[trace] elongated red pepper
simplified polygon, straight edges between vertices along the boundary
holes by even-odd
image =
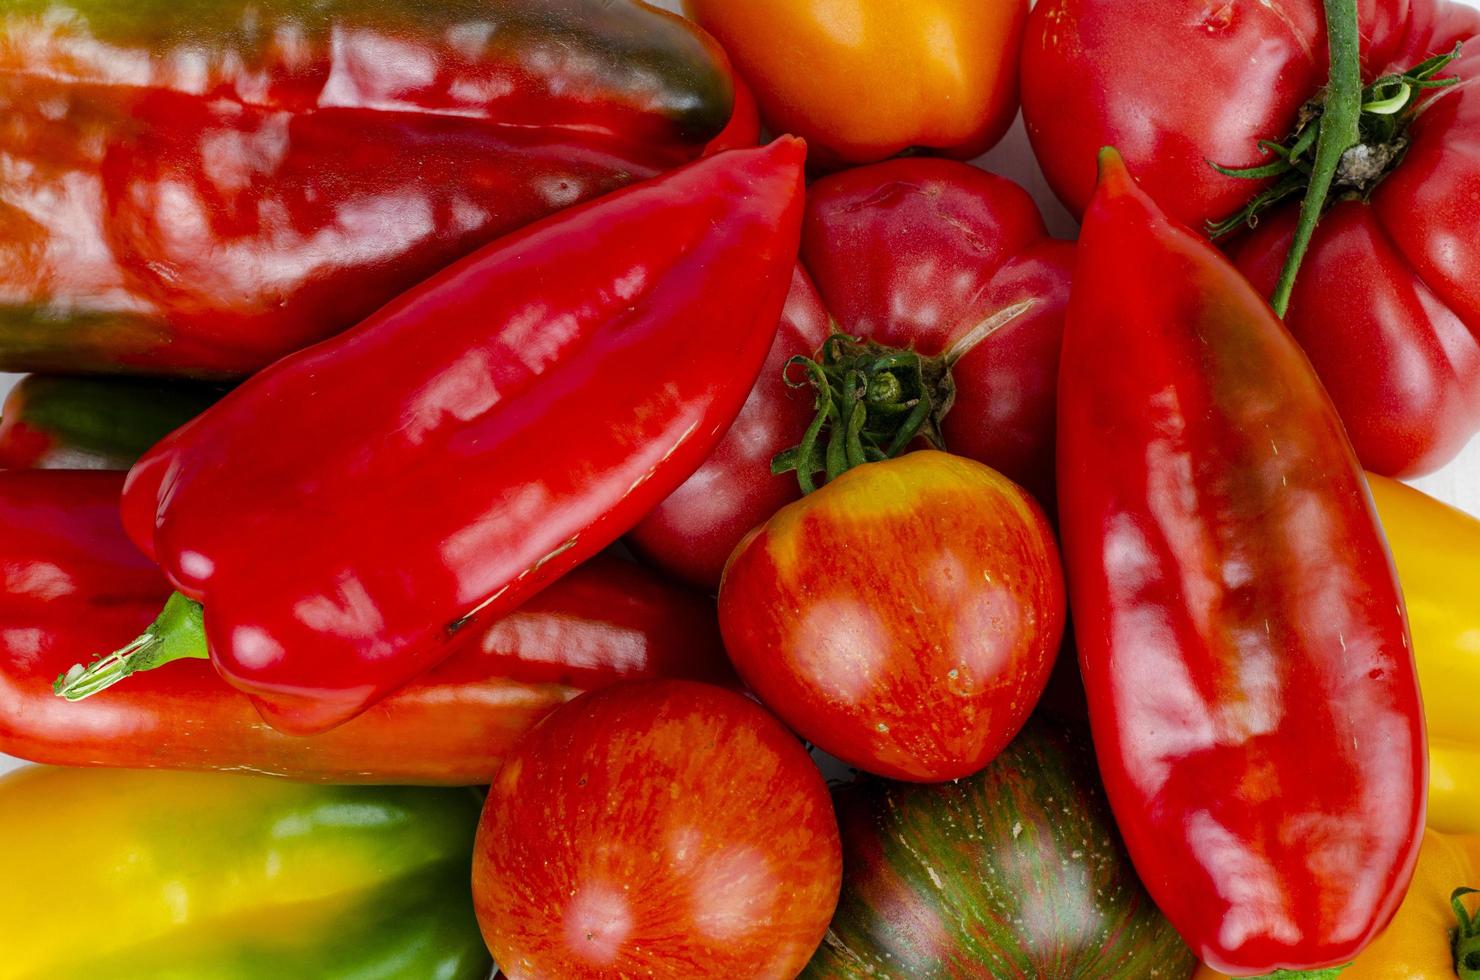
[[[8,5],[0,13],[0,152],[9,163],[0,173],[0,370],[121,371],[202,376],[239,376],[352,325],[410,286],[496,237],[552,212],[696,158],[732,115],[732,81],[725,56],[712,39],[682,19],[633,0],[485,0],[437,4],[413,0],[128,0],[54,0]]]
[[[407,294],[355,330],[269,367],[150,452],[130,473],[123,500],[125,527],[186,597],[203,603],[210,654],[224,677],[252,696],[271,725],[295,733],[319,732],[340,724],[446,657],[458,633],[503,615],[625,532],[696,469],[736,417],[775,336],[801,232],[803,145],[788,138],[763,149],[733,150],[537,224],[485,249]],[[74,696],[160,660],[205,654],[199,643],[177,646],[168,634],[189,619],[173,602],[157,631],[99,666],[67,678],[61,692]]]
[[[1423,826],[1425,781],[1424,724],[1401,595],[1365,482],[1335,409],[1300,350],[1261,297],[1208,243],[1167,219],[1134,184],[1117,154],[1105,151],[1099,190],[1086,216],[1067,323],[1060,389],[1059,460],[1060,514],[1076,629],[1096,745],[1110,800],[1138,871],[1158,904],[1202,959],[1236,976],[1348,963],[1393,916],[1413,871]]]
[[[711,602],[620,559],[599,556],[571,572],[515,612],[467,636],[453,656],[351,722],[323,735],[304,738],[283,735],[261,721],[249,699],[223,682],[207,662],[194,661],[139,677],[133,683],[76,705],[52,697],[51,680],[78,660],[149,623],[170,591],[167,581],[125,536],[116,510],[123,474],[70,472],[0,474],[0,566],[6,570],[0,617],[0,752],[44,763],[76,766],[248,770],[302,779],[341,782],[484,784],[492,778],[510,746],[543,715],[581,692],[633,677],[680,677],[721,681],[729,676]]]

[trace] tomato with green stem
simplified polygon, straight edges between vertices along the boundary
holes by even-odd
[[[1071,210],[1081,214],[1092,194],[1098,148],[1114,144],[1141,186],[1173,219],[1216,236],[1238,232],[1226,246],[1237,265],[1272,301],[1315,366],[1368,470],[1401,477],[1427,473],[1450,461],[1480,428],[1480,192],[1479,11],[1449,0],[1290,0],[1278,4],[1174,0],[1042,0],[1031,14],[1023,61],[1023,102],[1027,131],[1050,184]]]
[[[1050,238],[1030,195],[1009,180],[957,162],[916,158],[859,168],[818,181],[809,188],[801,262],[770,358],[738,419],[720,445],[685,485],[652,511],[627,539],[646,559],[700,586],[717,588],[724,563],[744,535],[801,494],[797,480],[768,471],[773,455],[799,444],[819,410],[807,372],[791,358],[812,359],[840,380],[852,370],[870,378],[877,423],[869,434],[872,449],[900,451],[918,446],[917,435],[996,469],[1044,500],[1052,498],[1053,440],[1058,354],[1073,262],[1073,245]]]

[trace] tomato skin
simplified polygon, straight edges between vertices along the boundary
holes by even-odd
[[[1049,238],[1037,207],[1027,192],[1010,180],[949,160],[900,160],[835,175],[809,187],[801,255],[826,305],[844,332],[930,355],[940,354],[984,320],[1026,300],[1032,307],[992,334],[955,364],[956,405],[943,424],[947,450],[990,465],[1043,500],[1051,500],[1058,362],[1074,258],[1073,244]]]
[[[694,682],[637,681],[578,698],[549,716],[514,750],[491,787],[475,844],[473,886],[476,909],[488,946],[509,979],[643,976],[676,979],[795,978],[819,944],[835,908],[841,884],[841,844],[827,787],[805,750],[782,725],[750,700],[736,693]]]
[[[827,939],[803,975],[803,980],[963,980],[986,976],[1016,980],[1072,977],[1094,980],[1188,980],[1196,961],[1137,879],[1099,784],[1088,736],[1034,721],[984,770],[966,779],[937,785],[908,785],[866,778],[838,791],[836,797],[847,867],[842,897]]]
[[[1425,281],[1411,271],[1369,206],[1343,200],[1329,211],[1319,227],[1295,287],[1286,324],[1312,362],[1337,407],[1364,467],[1382,474],[1413,476],[1436,470],[1459,453],[1480,423],[1480,339]],[[1262,294],[1270,295],[1279,279],[1298,213],[1284,210],[1233,244],[1229,255]]]
[[[1028,8],[1027,0],[842,0],[803,4],[793,0],[684,0],[687,13],[718,38],[753,89],[772,132],[802,135],[813,149],[814,159],[835,164],[859,164],[880,161],[915,146],[966,160],[979,155],[1003,137],[1017,110],[1017,61]]]
[[[1358,0],[1365,80],[1409,68],[1464,41],[1466,50],[1443,73],[1469,82],[1438,93],[1415,116],[1401,163],[1366,198],[1340,201],[1318,228],[1285,320],[1305,348],[1335,400],[1364,466],[1387,476],[1419,476],[1446,464],[1480,429],[1480,238],[1480,97],[1472,82],[1480,71],[1480,11],[1448,0]],[[1208,161],[1235,168],[1268,163],[1257,141],[1283,141],[1292,131],[1302,106],[1319,94],[1329,74],[1323,17],[1319,0],[1043,0],[1030,15],[1022,68],[1024,115],[1028,133],[1051,186],[1074,213],[1082,213],[1094,187],[1096,150],[1116,145],[1140,185],[1175,219],[1197,230],[1236,213],[1267,184],[1223,176]],[[1255,230],[1233,240],[1227,251],[1264,293],[1271,294],[1290,243],[1299,205],[1291,200],[1264,214]]]
[[[682,579],[711,591],[717,588],[725,562],[744,535],[801,494],[795,475],[771,475],[771,457],[798,443],[814,414],[812,390],[791,388],[782,376],[792,356],[812,356],[830,334],[830,319],[804,269],[796,267],[777,335],[757,382],[735,423],[694,475],[650,513],[629,535],[626,541],[646,559]]]
[[[775,453],[798,444],[813,414],[813,391],[787,387],[780,376],[790,356],[814,354],[832,329],[937,356],[984,320],[1024,302],[1032,306],[979,344],[955,365],[956,405],[943,424],[947,449],[991,466],[1045,500],[1053,499],[1053,461],[1058,359],[1073,262],[1073,245],[1049,238],[1032,198],[1011,181],[953,161],[914,158],[891,161],[826,177],[810,187],[801,256],[812,278],[795,277],[777,338],[758,383],[730,433],[686,485],[652,511],[627,540],[651,562],[703,588],[716,589],[724,563],[744,534],[800,495],[794,477],[772,477],[768,463]]]
[[[1062,637],[1065,615],[1064,583],[1056,546],[1043,512],[1023,490],[980,463],[934,451],[920,451],[898,459],[863,465],[784,509],[742,542],[726,569],[719,604],[722,635],[737,671],[768,707],[812,743],[859,769],[905,781],[934,782],[968,776],[986,765],[1021,728],[1044,690]]]

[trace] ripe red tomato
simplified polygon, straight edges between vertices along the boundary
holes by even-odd
[[[841,883],[841,844],[827,786],[801,744],[767,712],[739,694],[694,682],[636,681],[577,698],[535,727],[508,758],[489,791],[475,846],[473,890],[478,920],[496,961],[510,980],[593,977],[717,978],[794,978],[822,940],[836,905]]]
[[[1331,393],[1365,467],[1387,475],[1410,476],[1433,470],[1450,460],[1480,428],[1480,207],[1480,19],[1480,12],[1447,0],[1359,0],[1364,82],[1408,69],[1465,41],[1463,54],[1439,74],[1465,80],[1458,87],[1418,91],[1417,111],[1395,117],[1367,114],[1362,123],[1368,146],[1357,159],[1390,161],[1370,174],[1356,167],[1316,233],[1285,318]],[[1250,167],[1275,159],[1258,148],[1260,139],[1283,143],[1328,81],[1328,48],[1320,0],[1042,0],[1032,12],[1023,54],[1023,107],[1028,133],[1050,184],[1071,209],[1081,213],[1094,188],[1097,150],[1116,145],[1140,185],[1173,217],[1198,230],[1233,216],[1271,183],[1226,177],[1211,166]],[[1292,237],[1299,198],[1289,198],[1264,214],[1255,231],[1232,242],[1229,254],[1261,291],[1272,292]],[[1396,123],[1396,136],[1373,135]]]
[[[1064,581],[1054,538],[1041,509],[1023,490],[982,464],[936,451],[920,451],[894,460],[864,464],[782,510],[741,544],[726,569],[719,602],[723,638],[740,675],[773,711],[812,743],[860,769],[898,779],[931,782],[963,777],[983,768],[1017,734],[1044,690],[1062,637],[1065,617]]]
[[[1051,500],[1058,354],[1073,262],[1073,245],[1049,238],[1033,199],[1013,182],[958,162],[908,158],[850,171],[816,182],[809,190],[801,259],[815,281],[797,276],[770,359],[737,422],[698,472],[636,528],[629,540],[644,557],[702,587],[716,588],[725,561],[743,536],[799,494],[796,478],[770,475],[771,456],[799,443],[813,414],[813,391],[787,387],[780,375],[793,355],[813,356],[832,330],[933,356],[943,354],[984,323],[997,327],[954,364],[955,405],[942,425],[947,449],[994,467],[1044,500]]]

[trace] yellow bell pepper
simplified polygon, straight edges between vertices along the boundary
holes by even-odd
[[[1426,831],[1411,888],[1390,926],[1347,968],[1339,972],[1339,980],[1457,980],[1480,979],[1480,923],[1470,921],[1473,900],[1454,894],[1469,885],[1480,886],[1480,835],[1445,835],[1431,829]],[[1224,975],[1202,965],[1193,980],[1229,980]]]
[[[1476,697],[1480,690],[1480,521],[1396,481],[1369,474],[1369,481],[1396,563],[1408,610],[1427,722],[1430,757],[1429,826],[1448,833],[1480,833],[1480,728],[1475,727]]]
[[[474,917],[468,871],[480,800],[472,790],[310,785],[250,776],[157,771],[55,769],[37,767],[0,778],[0,840],[5,859],[0,875],[0,980],[483,980],[490,966]]]

